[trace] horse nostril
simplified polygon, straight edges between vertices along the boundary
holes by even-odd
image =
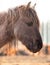
[[[42,44],[42,40],[38,40],[36,41],[37,43],[38,49],[41,49],[43,45]]]

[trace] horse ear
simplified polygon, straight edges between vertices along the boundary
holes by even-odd
[[[33,7],[33,10],[35,8],[36,4],[36,2]]]
[[[27,5],[26,10],[29,9],[31,3],[30,1]]]

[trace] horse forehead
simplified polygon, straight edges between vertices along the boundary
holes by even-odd
[[[29,22],[27,23],[31,22],[34,22],[34,18],[30,12],[28,11],[24,12],[26,11],[22,10],[19,9],[19,17],[20,15],[19,20],[21,21],[22,20],[24,22]]]

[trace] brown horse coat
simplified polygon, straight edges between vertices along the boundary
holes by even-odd
[[[18,40],[20,40],[30,51],[34,52],[38,52],[42,47],[42,40],[39,30],[39,20],[36,12],[34,8],[33,9],[30,7],[30,3],[29,2],[27,6],[22,5],[24,6],[22,6],[11,9],[8,10],[8,12],[0,13],[0,48],[8,42],[10,42],[15,39]]]

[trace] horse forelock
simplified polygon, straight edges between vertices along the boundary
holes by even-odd
[[[27,6],[22,6],[18,8],[20,18],[24,19],[24,21],[30,22],[28,21],[32,22],[31,21],[36,24],[39,29],[39,19],[37,15],[37,13],[34,8],[28,7],[28,8],[27,10]]]

